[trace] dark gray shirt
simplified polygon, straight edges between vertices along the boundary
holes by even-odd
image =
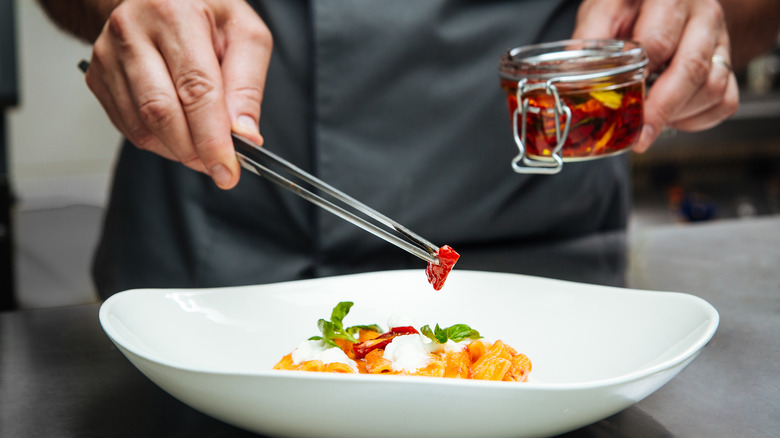
[[[517,175],[509,165],[516,154],[505,97],[497,82],[498,57],[510,47],[570,37],[578,2],[561,0],[496,1],[396,0],[268,1],[252,2],[275,36],[260,124],[266,147],[440,245],[449,244],[459,251],[466,267],[470,250],[561,240],[625,227],[629,201],[626,156],[566,165],[556,176]],[[125,143],[118,162],[103,234],[95,259],[94,277],[101,296],[137,287],[205,287],[263,283],[380,269],[423,267],[424,262],[245,171],[237,188],[222,192],[205,176]]]

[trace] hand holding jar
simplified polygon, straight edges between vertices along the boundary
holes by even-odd
[[[723,10],[718,0],[668,0],[646,1],[611,0],[587,0],[580,6],[573,38],[601,39],[606,38],[630,39],[639,42],[645,50],[649,60],[648,71],[661,73],[647,94],[644,110],[644,125],[634,150],[638,152],[646,151],[664,128],[669,127],[683,131],[697,131],[711,128],[729,117],[737,110],[739,98],[737,83],[731,67],[730,41]]]
[[[514,139],[520,152],[511,163],[516,173],[556,174],[562,170],[564,161],[576,161],[600,158],[625,152],[637,144],[643,123],[646,68],[648,61],[644,49],[636,42],[612,39],[594,40],[569,40],[519,47],[510,50],[500,58],[499,71],[501,86],[506,92]]]

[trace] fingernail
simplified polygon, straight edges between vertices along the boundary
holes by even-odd
[[[642,153],[646,151],[655,140],[657,136],[656,131],[654,127],[647,124],[643,126],[639,139],[635,148],[634,147],[635,152]]]
[[[232,175],[229,170],[225,165],[221,164],[215,164],[210,170],[210,175],[218,187],[224,187],[229,185],[232,179]]]
[[[258,127],[254,120],[250,116],[244,115],[238,116],[237,122],[240,127],[250,132],[254,133],[258,131]]]

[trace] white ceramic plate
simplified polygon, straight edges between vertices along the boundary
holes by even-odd
[[[194,408],[226,422],[256,432],[280,436],[444,436],[449,437],[548,436],[579,428],[622,410],[657,390],[690,363],[713,335],[718,325],[718,313],[710,304],[692,295],[604,287],[510,274],[455,270],[442,291],[436,293],[427,283],[422,270],[381,272],[256,286],[197,290],[132,290],[110,297],[100,309],[100,321],[106,333],[136,367],[163,389]],[[356,303],[345,320],[346,325],[376,323],[386,328],[387,317],[399,312],[410,316],[416,325],[467,323],[489,340],[501,339],[532,359],[533,369],[529,383],[486,382],[418,377],[350,375],[271,370],[273,365],[302,341],[317,333],[316,320],[326,318],[339,300]]]

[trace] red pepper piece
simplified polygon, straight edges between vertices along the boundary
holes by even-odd
[[[412,326],[400,326],[398,327],[392,327],[388,333],[390,333],[394,335],[404,335],[419,334],[419,331]]]
[[[437,254],[440,264],[436,265],[431,263],[428,264],[426,270],[426,275],[430,284],[434,287],[435,290],[440,290],[443,286],[446,279],[460,256],[457,252],[453,250],[450,246],[444,245],[438,250]]]
[[[401,327],[393,327],[387,332],[373,339],[362,342],[357,344],[353,344],[352,348],[356,359],[363,359],[367,353],[376,349],[384,349],[395,337],[404,335],[419,334],[419,333],[413,326],[403,326]]]

